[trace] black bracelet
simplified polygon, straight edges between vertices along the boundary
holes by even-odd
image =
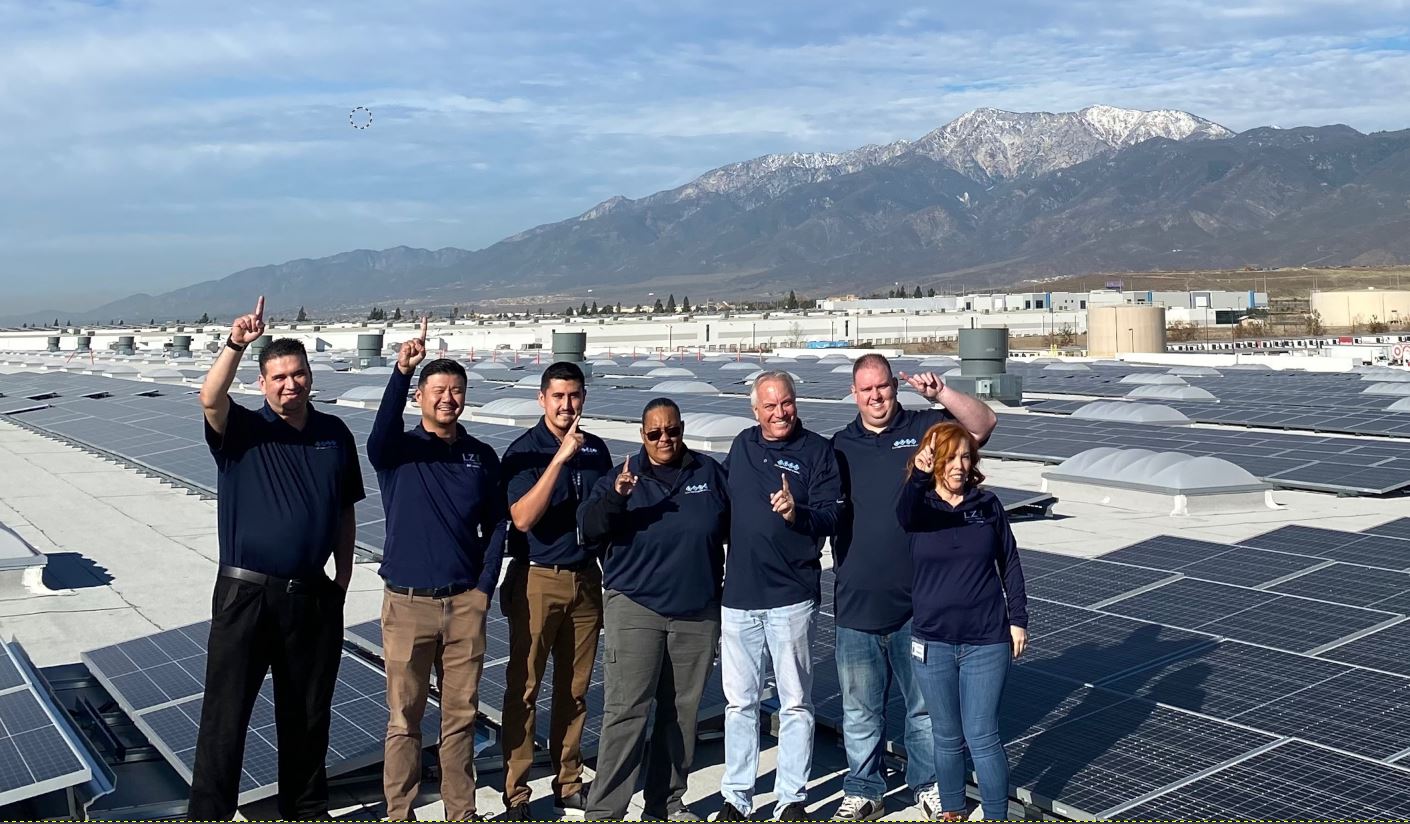
[[[228,336],[225,346],[237,352],[242,352],[246,350],[246,345],[238,345],[234,343],[232,337]]]

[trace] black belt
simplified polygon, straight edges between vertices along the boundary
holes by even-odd
[[[219,568],[219,575],[264,586],[271,586],[292,594],[301,593],[327,581],[326,577],[314,578],[299,578],[285,579],[237,567],[222,564]]]
[[[532,561],[528,562],[529,566],[535,568],[550,569],[556,572],[562,572],[581,573],[586,571],[599,569],[596,559],[587,559],[581,561],[569,564],[549,564]]]
[[[404,596],[441,599],[456,596],[473,588],[472,584],[456,584],[439,587],[402,587],[386,582],[385,587],[387,591]]]

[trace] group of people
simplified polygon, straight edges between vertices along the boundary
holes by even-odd
[[[852,385],[859,416],[830,440],[804,428],[788,372],[763,372],[753,382],[750,400],[758,424],[738,434],[724,463],[686,446],[681,410],[670,398],[654,398],[641,413],[641,451],[616,466],[604,441],[580,427],[588,388],[576,364],[555,362],[541,374],[542,419],[499,456],[457,422],[466,406],[467,372],[453,359],[427,359],[425,321],[420,334],[402,345],[366,445],[386,515],[381,621],[389,713],[383,774],[388,820],[411,820],[421,778],[421,726],[434,670],[440,698],[440,788],[448,820],[476,820],[474,738],[487,615],[497,585],[510,643],[501,725],[506,820],[528,820],[537,699],[552,658],[550,744],[554,806],[563,816],[622,820],[641,780],[646,815],[664,821],[700,821],[682,802],[694,756],[698,707],[718,652],[725,697],[725,762],[718,822],[750,819],[759,759],[759,713],[770,665],[780,707],[775,819],[803,821],[813,748],[812,651],[821,600],[823,542],[833,541],[837,660],[848,771],[836,820],[871,820],[884,816],[886,703],[892,684],[905,696],[906,783],[929,820],[958,820],[965,815],[965,749],[975,764],[985,818],[1006,818],[1009,777],[996,717],[1008,664],[1025,649],[1027,616],[1022,571],[1003,507],[981,484],[977,451],[996,424],[992,410],[931,374],[895,376],[883,355],[867,354],[854,361]],[[232,401],[228,391],[245,348],[264,333],[262,297],[253,313],[237,319],[201,390],[207,441],[218,466],[219,560],[189,814],[193,820],[230,819],[236,808],[246,730],[265,673],[273,669],[279,754],[279,813],[285,819],[327,818],[326,752],[355,534],[354,506],[364,495],[355,440],[341,419],[313,408],[307,354],[296,339],[275,339],[259,355],[263,408],[254,412]],[[585,793],[580,745],[600,635],[606,686],[595,779]],[[906,410],[897,400],[902,379],[944,409]],[[408,430],[403,413],[412,383],[421,422]]]

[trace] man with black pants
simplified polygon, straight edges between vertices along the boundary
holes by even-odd
[[[550,743],[555,808],[567,817],[583,817],[581,738],[587,716],[586,699],[602,624],[602,577],[596,548],[586,545],[577,524],[576,509],[612,465],[609,449],[599,437],[578,430],[586,393],[583,373],[576,364],[558,361],[543,372],[538,400],[545,414],[538,424],[511,444],[502,456],[512,528],[507,541],[512,560],[501,589],[501,607],[509,623],[510,647],[501,729],[505,768],[505,820],[530,820],[528,774],[533,757],[537,697],[550,654],[555,658]]]
[[[982,402],[950,388],[933,372],[901,377],[928,400],[942,403],[945,409],[907,410],[897,401],[899,383],[884,355],[872,353],[858,357],[853,366],[852,394],[859,412],[855,421],[832,437],[849,505],[834,542],[836,661],[842,694],[844,748],[850,768],[843,780],[844,798],[833,820],[874,820],[886,815],[884,799],[887,789],[883,764],[887,726],[885,712],[892,683],[905,701],[906,783],[926,817],[939,812],[930,717],[911,671],[912,568],[909,537],[892,513],[906,475],[907,462],[929,426],[952,417],[983,443],[995,427],[995,413]]]
[[[228,392],[245,348],[264,333],[262,296],[253,313],[236,320],[200,391],[206,439],[218,467],[218,529],[220,561],[207,654],[206,684],[197,742],[188,815],[191,820],[229,820],[236,812],[246,735],[254,703],[267,672],[272,669],[278,744],[278,811],[285,820],[328,818],[328,792],[325,766],[333,694],[341,652],[344,596],[352,573],[356,502],[365,496],[354,438],[341,419],[315,411],[309,401],[312,376],[302,342],[279,338],[261,352],[259,384],[266,401],[257,413],[232,402]],[[330,555],[335,557],[336,577],[330,580],[323,570]]]
[[[423,319],[421,335],[403,343],[367,443],[369,460],[377,471],[387,523],[383,562],[379,571],[385,582],[381,625],[389,709],[383,776],[388,820],[411,820],[421,778],[422,722],[433,667],[437,672],[441,704],[440,764],[442,797],[446,821],[483,820],[475,810],[474,731],[478,708],[478,688],[484,660],[487,607],[499,577],[505,532],[505,507],[499,460],[492,448],[468,434],[458,421],[466,402],[467,374],[461,365],[450,359],[434,359],[421,369],[414,398],[422,413],[419,426],[404,430],[404,409],[413,374],[424,359],[429,319]]]

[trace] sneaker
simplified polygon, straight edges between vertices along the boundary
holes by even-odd
[[[870,821],[882,818],[886,812],[884,804],[859,796],[846,796],[833,816],[833,820],[852,821]]]
[[[782,808],[778,813],[776,819],[778,821],[811,821],[812,819],[802,802],[793,802]]]
[[[718,822],[725,822],[748,821],[749,817],[736,808],[734,805],[726,801],[722,803],[721,807],[712,820]]]
[[[569,796],[555,797],[554,808],[561,818],[572,820],[581,820],[585,819],[586,805],[582,792],[576,792]]]
[[[670,813],[666,816],[664,820],[670,822],[701,822],[705,820],[688,809],[681,809]]]
[[[533,820],[530,814],[528,803],[512,805],[500,816],[498,820],[505,821],[529,821]]]
[[[925,821],[936,821],[941,811],[938,785],[930,784],[916,793],[916,801],[921,810]]]

